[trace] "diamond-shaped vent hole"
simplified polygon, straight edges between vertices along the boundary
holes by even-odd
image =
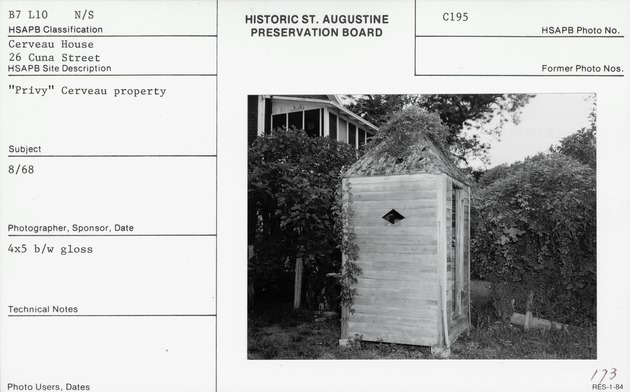
[[[393,208],[392,210],[383,216],[382,218],[389,222],[389,223],[394,224],[400,221],[405,218],[405,217],[395,210]]]

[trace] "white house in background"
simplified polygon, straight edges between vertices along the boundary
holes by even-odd
[[[284,127],[288,128],[302,129],[309,135],[313,137],[328,137],[332,139],[346,142],[357,148],[365,144],[369,138],[377,132],[378,128],[344,107],[337,95],[249,95],[248,100],[248,142],[251,143],[257,136],[270,133],[272,129]]]

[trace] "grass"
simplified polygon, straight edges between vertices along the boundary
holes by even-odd
[[[289,303],[267,306],[249,314],[248,323],[248,359],[429,359],[433,358],[428,347],[392,344],[381,342],[366,342],[355,336],[347,347],[339,347],[340,324],[339,317],[335,314],[302,310],[293,312]],[[594,326],[567,331],[555,330],[533,330],[525,331],[520,327],[492,320],[480,324],[468,333],[464,333],[451,347],[451,359],[596,359],[596,330]]]

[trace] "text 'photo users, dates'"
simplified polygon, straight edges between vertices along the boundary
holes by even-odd
[[[7,391],[90,391],[90,384],[66,383],[62,385],[58,384],[51,384],[41,383],[29,384],[23,383],[25,384],[7,383]]]

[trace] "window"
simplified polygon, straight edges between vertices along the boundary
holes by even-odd
[[[348,143],[354,147],[356,148],[357,147],[356,142],[356,127],[354,124],[348,123]]]
[[[339,117],[338,130],[338,140],[342,141],[347,142],[348,138],[347,129],[347,122]]]
[[[332,113],[329,113],[329,135],[330,139],[335,140],[337,139],[337,116]]]
[[[361,146],[365,145],[366,140],[366,134],[364,130],[363,129],[359,129],[359,146]]]
[[[271,123],[272,129],[283,128],[304,130],[308,136],[313,137],[324,136],[324,122],[325,110],[319,108],[313,109],[296,111],[285,113],[273,114]],[[337,140],[346,142],[355,148],[365,145],[369,136],[366,130],[348,122],[332,112],[328,112],[328,136],[333,140]]]
[[[288,125],[289,129],[299,129],[297,130],[303,129],[303,113],[304,112],[301,111],[297,112],[292,112],[288,114]]]
[[[277,114],[272,116],[272,129],[282,128],[286,128],[287,124],[286,123],[286,114],[284,113],[282,114]]]
[[[320,135],[320,109],[314,109],[312,110],[308,110],[304,112],[304,129],[308,135],[312,137],[316,137]]]
[[[393,209],[386,214],[382,217],[382,218],[387,221],[391,224],[394,224],[400,221],[405,218],[405,217],[394,209]]]

